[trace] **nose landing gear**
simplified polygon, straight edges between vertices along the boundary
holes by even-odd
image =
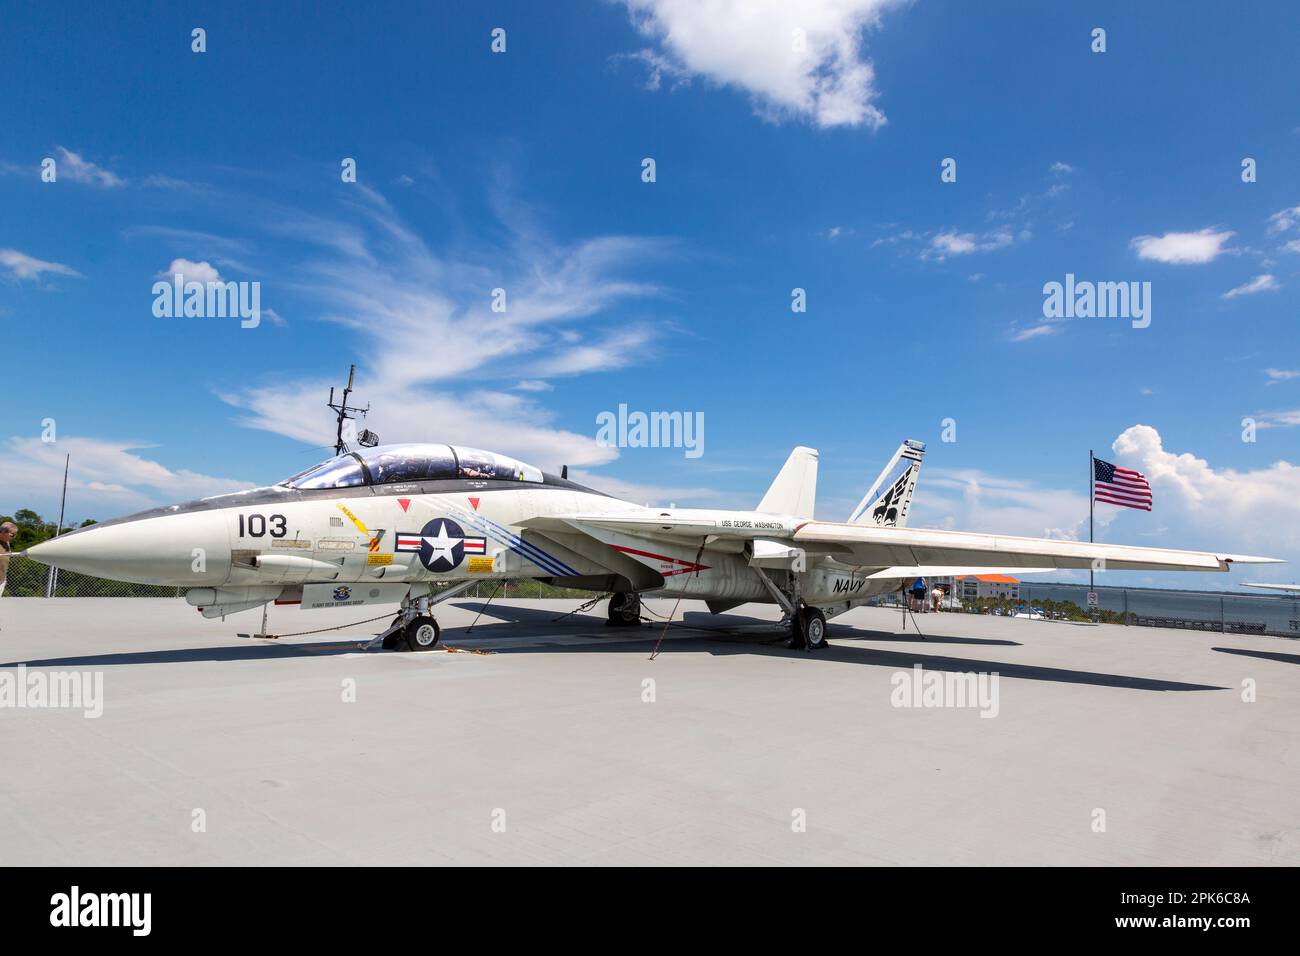
[[[416,616],[404,626],[402,634],[410,651],[426,651],[432,649],[438,642],[440,638],[440,628],[436,620],[431,616]]]
[[[405,601],[388,628],[367,646],[372,647],[377,644],[387,650],[400,650],[403,646],[410,651],[427,651],[435,648],[440,639],[440,627],[431,612],[431,605],[436,602],[425,596],[417,599]],[[452,595],[452,590],[439,595],[436,601]],[[457,592],[464,590],[464,585],[453,590]]]

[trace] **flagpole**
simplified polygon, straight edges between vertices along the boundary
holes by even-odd
[[[1089,480],[1089,511],[1090,509],[1089,521],[1090,545],[1094,540],[1094,497],[1095,463],[1093,450],[1090,449]],[[1094,590],[1094,563],[1090,561],[1090,591]]]

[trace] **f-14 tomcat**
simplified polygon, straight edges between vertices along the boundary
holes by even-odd
[[[714,614],[751,602],[776,603],[784,610],[795,644],[813,648],[825,644],[827,619],[920,577],[1009,569],[1078,569],[1227,571],[1232,563],[1273,563],[1269,558],[910,528],[906,526],[925,445],[906,440],[845,522],[814,520],[818,451],[796,447],[754,511],[648,507],[615,498],[505,456],[458,445],[406,444],[363,448],[340,455],[270,487],[211,497],[107,521],[39,544],[26,553],[33,559],[72,571],[138,583],[186,586],[188,601],[211,618],[276,602],[309,609],[398,604],[397,617],[382,637],[385,646],[429,650],[441,637],[431,606],[481,580],[522,579],[609,593],[608,615],[611,625],[639,624],[641,594],[702,598]]]

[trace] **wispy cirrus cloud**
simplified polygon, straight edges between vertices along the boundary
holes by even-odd
[[[1039,324],[1025,327],[1013,331],[1010,336],[1011,342],[1020,342],[1056,334],[1065,326],[1061,322],[1045,322]]]
[[[1222,294],[1221,298],[1228,300],[1247,295],[1251,295],[1269,291],[1277,291],[1281,287],[1272,274],[1262,274],[1245,283]]]
[[[617,450],[595,444],[595,431],[585,435],[556,427],[554,414],[538,401],[542,386],[519,382],[616,370],[651,354],[660,324],[624,319],[615,330],[596,320],[609,309],[661,298],[664,289],[634,275],[673,251],[670,240],[606,235],[563,245],[540,231],[528,216],[510,221],[518,206],[505,199],[494,204],[510,237],[499,247],[465,256],[435,251],[376,190],[357,185],[345,220],[312,211],[296,219],[283,210],[273,231],[300,240],[310,252],[304,263],[277,268],[282,285],[318,303],[316,318],[337,325],[367,361],[358,370],[358,386],[376,409],[368,421],[385,441],[442,441],[495,449],[545,466],[601,464],[617,457]],[[244,411],[242,423],[317,445],[329,444],[330,425],[317,412],[328,383],[323,380],[249,386],[226,391],[222,399]]]
[[[1269,380],[1265,385],[1274,385],[1300,377],[1300,370],[1281,370],[1274,368],[1268,368],[1263,371]]]
[[[1007,225],[980,232],[964,232],[952,227],[947,227],[933,232],[908,229],[872,241],[872,248],[883,246],[899,246],[907,255],[914,255],[921,260],[943,262],[950,258],[995,251],[1032,238],[1032,232],[1027,229],[1014,230]]]
[[[954,229],[948,229],[937,234],[931,239],[928,249],[922,254],[923,258],[931,258],[941,261],[948,257],[996,250],[1011,245],[1016,238],[1010,229],[1000,229],[981,234],[969,233],[961,233]]]
[[[1300,426],[1300,409],[1288,410],[1258,412],[1251,416],[1254,420],[1257,429],[1286,428]]]
[[[113,172],[86,159],[80,154],[58,145],[55,149],[58,179],[104,188],[113,188],[125,185],[125,180]]]
[[[76,436],[59,437],[57,442],[44,442],[38,437],[9,437],[4,454],[5,491],[11,495],[24,494],[23,503],[42,508],[57,503],[63,477],[65,456],[70,454],[73,465],[69,472],[69,499],[81,517],[106,517],[105,510],[113,515],[127,509],[140,509],[163,502],[177,501],[242,490],[251,487],[251,483],[166,466],[139,453],[154,446],[147,442],[109,440]]]
[[[81,277],[80,273],[68,266],[60,263],[42,260],[13,249],[0,249],[0,265],[9,270],[13,278],[24,280],[38,280],[43,273],[76,277]]]
[[[924,494],[918,494],[913,521],[919,526],[1070,539],[1077,539],[1081,530],[1086,531],[1088,497],[1073,489],[1057,488],[1017,478],[1010,478],[978,469],[937,467],[923,472]]]
[[[1269,217],[1267,230],[1270,235],[1277,235],[1290,230],[1300,224],[1300,205],[1278,211]]]

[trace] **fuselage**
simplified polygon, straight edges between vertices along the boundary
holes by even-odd
[[[30,556],[61,568],[118,580],[190,588],[208,604],[235,610],[275,600],[302,601],[305,608],[400,600],[411,585],[437,585],[473,579],[532,578],[569,586],[654,592],[736,603],[773,600],[751,566],[746,541],[788,539],[800,519],[757,512],[651,508],[614,498],[548,474],[539,481],[460,478],[303,490],[282,484],[164,507],[82,529],[30,549]],[[816,555],[799,575],[803,599],[832,610],[896,587],[896,582],[870,581],[865,572]],[[583,515],[662,521],[676,528],[676,535],[652,534],[660,525],[644,525],[646,532],[570,527],[570,517]],[[709,529],[726,528],[728,538],[710,540]]]

